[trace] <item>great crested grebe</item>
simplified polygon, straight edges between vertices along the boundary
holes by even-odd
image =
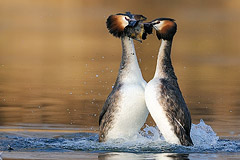
[[[167,18],[158,18],[147,24],[151,24],[156,31],[157,37],[162,40],[158,55],[157,64],[155,74],[153,80],[149,81],[145,89],[145,100],[149,111],[156,124],[167,142],[174,144],[178,144],[182,145],[189,146],[193,145],[190,135],[191,125],[191,116],[178,85],[177,78],[174,71],[171,61],[171,50],[173,38],[175,34],[177,29],[177,25],[173,19]]]
[[[117,78],[113,89],[107,98],[101,112],[99,119],[99,124],[100,130],[99,137],[99,141],[102,142],[112,139],[123,138],[131,137],[137,133],[143,125],[149,113],[145,103],[145,97],[144,97],[146,82],[143,78],[138,63],[133,41],[133,39],[141,41],[144,31],[144,26],[141,22],[147,18],[141,15],[134,15],[127,11],[126,14],[118,14],[109,16],[106,23],[108,28],[109,32],[115,36],[120,38],[122,42],[122,58]]]

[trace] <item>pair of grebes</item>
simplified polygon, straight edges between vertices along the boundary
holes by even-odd
[[[102,142],[120,138],[127,138],[136,135],[144,124],[148,116],[149,112],[163,136],[168,143],[189,146],[193,145],[190,135],[191,125],[191,116],[178,85],[177,79],[171,61],[171,49],[173,38],[177,30],[177,26],[174,20],[170,18],[159,18],[147,23],[142,22],[147,19],[142,15],[131,14],[129,11],[124,14],[121,13],[109,16],[106,23],[109,32],[115,36],[120,38],[122,43],[122,59],[120,65],[118,76],[112,91],[107,98],[99,118],[100,133],[99,134],[99,141]],[[152,29],[156,30],[157,39],[161,40],[161,44],[158,55],[156,69],[154,77],[148,83],[143,79],[141,71],[139,67],[135,50],[133,40],[141,41],[146,39],[148,34],[152,34]]]

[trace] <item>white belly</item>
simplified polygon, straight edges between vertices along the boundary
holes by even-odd
[[[124,85],[122,89],[121,90],[120,107],[118,112],[115,117],[113,124],[113,126],[108,132],[108,136],[107,134],[108,139],[125,138],[131,137],[137,134],[145,122],[149,112],[148,111],[146,106],[144,94],[145,90],[145,85],[133,84],[127,84],[129,85]]]
[[[160,81],[157,79],[152,79],[147,85],[145,89],[145,99],[147,107],[153,119],[164,137],[167,142],[177,144],[181,144],[178,138],[174,132],[174,128],[173,127],[169,122],[165,112],[159,102],[162,99],[158,99],[160,93],[159,90],[158,91]]]

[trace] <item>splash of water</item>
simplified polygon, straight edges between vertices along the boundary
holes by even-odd
[[[146,126],[140,133],[128,139],[119,139],[110,141],[103,143],[98,143],[98,134],[94,133],[81,133],[73,134],[56,138],[28,138],[24,137],[12,136],[8,135],[4,137],[0,137],[0,150],[8,150],[7,146],[11,146],[15,151],[49,151],[47,152],[56,151],[75,151],[73,150],[82,151],[87,151],[100,152],[109,151],[141,153],[143,152],[160,153],[166,152],[169,153],[204,153],[227,152],[240,152],[240,140],[221,140],[216,134],[210,126],[205,124],[202,119],[199,124],[193,124],[191,131],[191,137],[195,146],[189,146],[189,147],[171,144],[167,143],[159,131],[157,127],[150,126]]]
[[[199,124],[195,125],[196,124],[192,124],[191,133],[191,137],[193,142],[195,146],[200,147],[207,148],[216,145],[219,139],[219,138],[216,134],[211,127],[211,126],[205,124],[203,120],[201,119]]]

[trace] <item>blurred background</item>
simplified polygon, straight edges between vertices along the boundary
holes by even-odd
[[[173,42],[172,57],[174,67],[182,91],[192,116],[193,123],[198,123],[201,118],[208,124],[212,126],[219,136],[240,136],[240,47],[239,42],[240,30],[240,0],[220,0],[216,1],[198,0],[170,0],[166,1],[160,0],[123,0],[119,1],[105,0],[40,0],[36,1],[28,0],[0,0],[0,125],[2,129],[11,128],[40,128],[44,127],[51,128],[60,128],[93,131],[98,131],[98,117],[104,102],[111,90],[117,75],[121,57],[121,41],[109,34],[106,28],[105,22],[108,16],[116,13],[130,11],[137,14],[142,14],[147,17],[149,21],[159,17],[167,17],[174,18],[179,27]],[[153,77],[160,42],[154,34],[142,43],[135,42],[138,59],[144,77],[147,82]],[[150,115],[146,124],[154,125]]]

